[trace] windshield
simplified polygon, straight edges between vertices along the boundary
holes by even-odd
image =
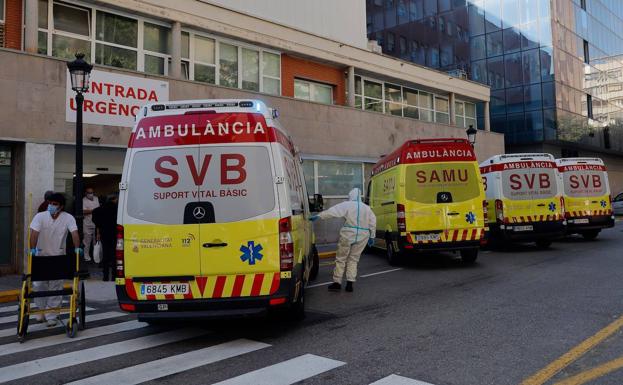
[[[408,166],[406,172],[406,198],[415,202],[436,204],[438,200],[438,194],[441,192],[447,192],[451,194],[452,202],[460,202],[469,200],[478,197],[480,193],[479,186],[480,182],[476,165],[471,162],[463,162],[459,163],[433,163],[417,164]]]
[[[608,186],[606,171],[588,170],[579,170],[573,171],[563,172],[563,178],[565,194],[571,197],[583,197],[600,196],[608,194],[607,186]]]
[[[214,211],[214,220],[207,222],[222,223],[243,220],[270,212],[275,208],[275,194],[268,148],[260,146],[206,146],[204,147],[190,147],[140,151],[136,152],[132,161],[128,189],[127,211],[130,216],[145,221],[162,224],[183,224],[188,203],[209,202],[208,207]]]
[[[556,178],[556,168],[522,168],[516,169],[505,170],[501,172],[502,178],[502,190],[505,197],[514,200],[548,199],[554,197],[559,193]]]

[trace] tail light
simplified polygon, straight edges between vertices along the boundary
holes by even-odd
[[[483,200],[483,207],[484,221],[484,225],[486,226],[488,222],[488,205],[487,200]]]
[[[279,230],[280,264],[280,271],[288,270],[292,270],[293,266],[294,258],[294,253],[293,240],[291,232],[291,217],[287,217],[279,220]]]
[[[406,230],[406,218],[405,209],[404,205],[400,204],[397,204],[397,223],[398,231],[403,232],[407,231]]]
[[[116,277],[121,278],[125,278],[124,267],[124,229],[122,225],[117,225],[116,230],[116,247],[115,251],[116,267]]]
[[[608,196],[609,198],[609,202],[611,206],[613,202],[613,200],[612,195],[610,194]]]
[[[503,223],[504,219],[504,208],[503,201],[499,199],[496,199],[495,202],[495,206],[496,220],[499,222]]]

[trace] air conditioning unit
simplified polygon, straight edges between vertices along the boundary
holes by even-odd
[[[462,79],[467,79],[467,73],[465,70],[461,69],[453,69],[455,70],[448,71],[448,73],[450,76]]]
[[[367,46],[370,51],[377,53],[382,53],[382,48],[378,43],[376,40],[369,40]]]

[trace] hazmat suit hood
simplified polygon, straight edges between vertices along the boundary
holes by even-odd
[[[354,188],[349,192],[348,197],[349,201],[360,201],[361,194],[359,188]]]

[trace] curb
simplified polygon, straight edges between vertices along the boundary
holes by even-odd
[[[331,251],[327,252],[319,252],[318,254],[320,259],[323,259],[332,258],[336,256],[336,251]]]

